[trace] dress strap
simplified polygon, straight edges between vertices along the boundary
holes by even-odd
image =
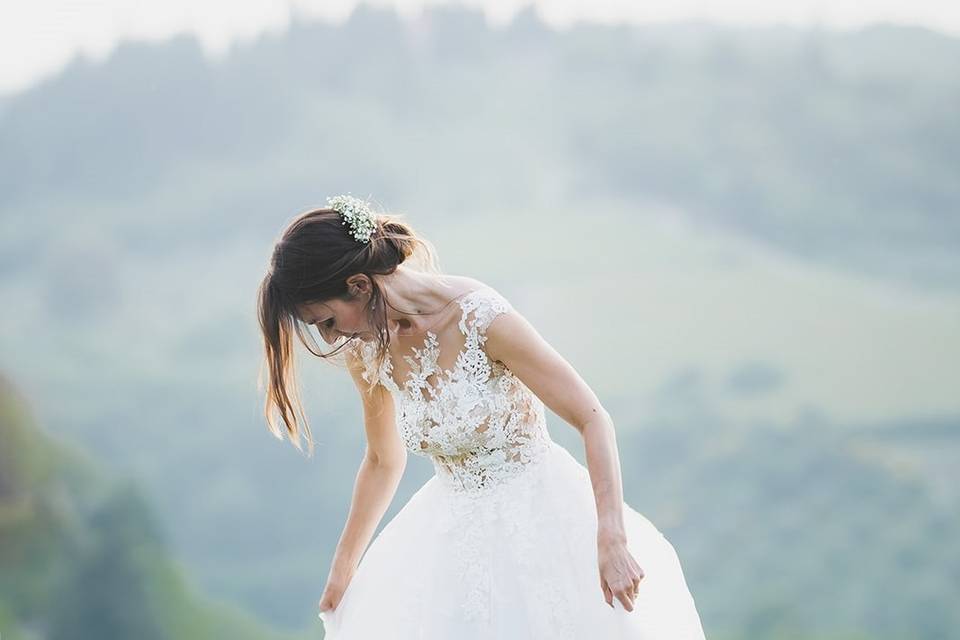
[[[460,304],[463,311],[459,323],[460,331],[469,339],[475,336],[485,336],[486,331],[494,319],[501,314],[510,312],[513,308],[509,301],[493,288],[485,286],[472,292],[460,300]]]
[[[363,379],[370,383],[381,378],[375,370],[374,355],[374,345],[356,337],[348,347],[360,360],[363,364],[364,369],[362,373]]]

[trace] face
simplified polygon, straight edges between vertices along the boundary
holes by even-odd
[[[363,299],[357,299],[349,302],[335,299],[327,301],[300,305],[298,309],[299,316],[305,323],[315,325],[326,343],[332,344],[342,336],[349,337],[355,333],[365,335],[370,333],[366,318]]]

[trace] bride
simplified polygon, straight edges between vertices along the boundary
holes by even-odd
[[[367,446],[354,484],[352,504],[318,605],[327,640],[491,638],[511,639],[582,638],[665,640],[703,640],[701,622],[674,547],[650,521],[623,501],[619,457],[612,418],[577,372],[496,289],[472,278],[439,274],[432,246],[397,215],[375,214],[364,200],[343,194],[327,200],[329,207],[303,213],[290,223],[274,246],[269,270],[258,290],[258,314],[265,350],[267,426],[280,439],[284,430],[299,450],[302,435],[313,453],[311,433],[296,391],[293,356],[294,334],[316,356],[332,359],[340,353],[360,395]],[[436,471],[374,538],[373,534],[394,495],[410,452],[428,457]],[[545,406],[583,435],[586,468],[549,436],[545,420]],[[310,326],[335,350],[321,354]]]

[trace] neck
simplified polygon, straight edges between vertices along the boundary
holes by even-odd
[[[389,303],[386,307],[387,317],[391,332],[401,336],[410,335],[422,335],[437,322],[437,312],[441,310],[455,294],[451,286],[443,282],[440,276],[416,271],[400,265],[393,274],[388,275],[379,283]]]

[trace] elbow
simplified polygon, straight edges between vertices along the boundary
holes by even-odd
[[[612,416],[603,406],[597,406],[591,408],[586,414],[580,417],[580,419],[573,422],[576,429],[582,434],[587,427],[594,423],[598,423],[608,425],[612,430],[613,426]]]
[[[406,451],[402,449],[401,453],[387,460],[383,463],[385,467],[395,471],[398,475],[402,475],[405,469],[407,458]]]
[[[407,460],[407,454],[405,449],[401,447],[399,450],[378,453],[368,449],[365,456],[368,463],[377,468],[395,472],[401,475],[405,468]]]

